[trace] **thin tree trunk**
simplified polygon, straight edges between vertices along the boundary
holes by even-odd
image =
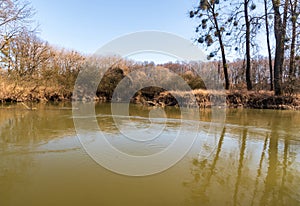
[[[216,26],[216,30],[218,35],[218,39],[220,46],[222,58],[222,62],[224,74],[225,80],[225,89],[228,90],[230,85],[228,73],[228,67],[226,59],[225,51],[223,42],[220,29],[219,30],[218,22],[216,18],[216,14],[214,12],[213,15],[214,22]]]
[[[224,46],[222,40],[220,40],[221,51],[222,55],[222,61],[224,74],[225,80],[225,89],[228,90],[229,90],[230,84],[228,74],[228,66],[226,61],[225,52]]]
[[[244,0],[244,12],[245,16],[246,30],[246,76],[247,90],[252,90],[251,75],[251,62],[250,45],[250,24],[248,10],[248,5],[249,1],[248,0]]]
[[[266,30],[267,42],[268,56],[269,64],[270,80],[270,89],[272,92],[274,88],[273,87],[273,73],[272,60],[272,56],[270,42],[270,34],[269,30],[268,15],[267,4],[267,0],[264,0],[265,12],[265,22]]]
[[[283,19],[283,23],[281,28],[282,30],[282,39],[281,37],[282,45],[282,52],[281,54],[282,64],[280,68],[280,72],[281,82],[283,81],[283,68],[284,60],[285,44],[286,35],[287,21],[288,16],[287,18],[288,11],[289,1],[290,0],[285,0],[284,6]]]
[[[293,78],[295,75],[295,55],[296,37],[296,25],[297,21],[296,14],[298,0],[294,0],[293,6],[291,3],[291,7],[292,23],[292,39],[290,53],[290,65],[289,74],[290,78]]]

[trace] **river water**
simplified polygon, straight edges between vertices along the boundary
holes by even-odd
[[[124,174],[127,170],[122,170],[128,168],[143,170],[124,163],[118,166],[124,173],[120,175],[117,170],[111,170],[90,155],[89,145],[98,148],[96,130],[87,126],[79,138],[74,126],[75,117],[69,103],[63,104],[37,104],[35,110],[28,110],[21,104],[0,106],[0,206],[70,205],[74,206],[81,205],[165,205],[300,205],[300,111],[283,111],[236,109],[227,109],[224,114],[224,122],[212,122],[213,110],[188,110],[187,118],[182,118],[182,111],[177,108],[165,108],[164,113],[159,109],[130,105],[128,116],[121,116],[117,119],[111,114],[111,104],[96,104],[94,117],[99,130],[111,145],[126,154],[143,157],[161,152],[176,140],[179,130],[183,132],[187,139],[196,134],[192,147],[188,152],[171,167],[155,174],[134,176]],[[139,142],[135,140],[157,133],[158,137],[152,140],[145,139]],[[100,158],[111,158],[108,154],[99,149]],[[123,136],[134,135],[135,139],[129,139]],[[151,114],[158,114],[151,119]],[[161,165],[156,162],[153,166]]]

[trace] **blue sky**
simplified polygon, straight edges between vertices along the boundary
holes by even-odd
[[[43,39],[54,45],[70,49],[74,49],[86,54],[92,54],[100,47],[106,43],[122,35],[138,31],[151,30],[163,31],[173,33],[185,38],[191,40],[195,37],[194,29],[196,25],[195,21],[189,18],[188,12],[197,4],[197,0],[104,0],[41,0],[31,0],[32,5],[36,11],[35,19],[39,24],[39,36]]]

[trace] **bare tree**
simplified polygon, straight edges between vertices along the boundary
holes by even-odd
[[[246,78],[247,88],[248,90],[252,90],[251,73],[251,62],[250,45],[250,35],[251,30],[250,26],[251,24],[249,16],[248,9],[250,1],[248,0],[244,0],[244,14],[246,29],[245,33],[246,49]]]
[[[28,2],[23,1],[19,0],[0,0],[0,51],[3,52],[4,47],[9,43],[10,39],[17,35],[19,33],[26,27],[28,28],[32,20],[31,19],[34,13],[33,9]]]
[[[225,51],[224,37],[225,35],[225,28],[223,24],[222,26],[220,15],[221,10],[222,10],[224,5],[220,5],[219,0],[200,0],[199,6],[193,11],[190,11],[190,17],[193,18],[195,17],[200,19],[202,21],[196,29],[196,32],[202,31],[198,40],[199,43],[205,43],[209,48],[215,42],[214,39],[215,38],[219,45],[218,49],[215,51],[210,53],[209,57],[214,57],[219,49],[221,51],[222,63],[225,81],[225,89],[228,90],[230,85],[229,77],[228,72],[228,68]]]
[[[256,37],[261,27],[262,21],[262,16],[261,12],[256,10],[256,4],[259,1],[251,0],[245,0],[241,1],[237,0],[231,2],[231,14],[228,20],[228,26],[235,27],[235,29],[231,28],[234,33],[233,37],[232,42],[234,42],[238,45],[237,50],[241,47],[241,51],[245,52],[245,73],[247,89],[251,91],[253,87],[251,77],[252,79],[251,63],[252,59],[251,52],[251,48],[255,48],[257,46]]]

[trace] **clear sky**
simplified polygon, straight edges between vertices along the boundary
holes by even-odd
[[[86,54],[92,54],[99,48],[106,43],[122,35],[138,31],[153,30],[163,31],[173,33],[191,41],[195,36],[194,30],[196,23],[193,19],[189,19],[189,11],[197,4],[197,0],[50,0],[31,0],[32,5],[36,11],[35,19],[39,24],[39,36],[50,43],[57,46],[76,50]]]

